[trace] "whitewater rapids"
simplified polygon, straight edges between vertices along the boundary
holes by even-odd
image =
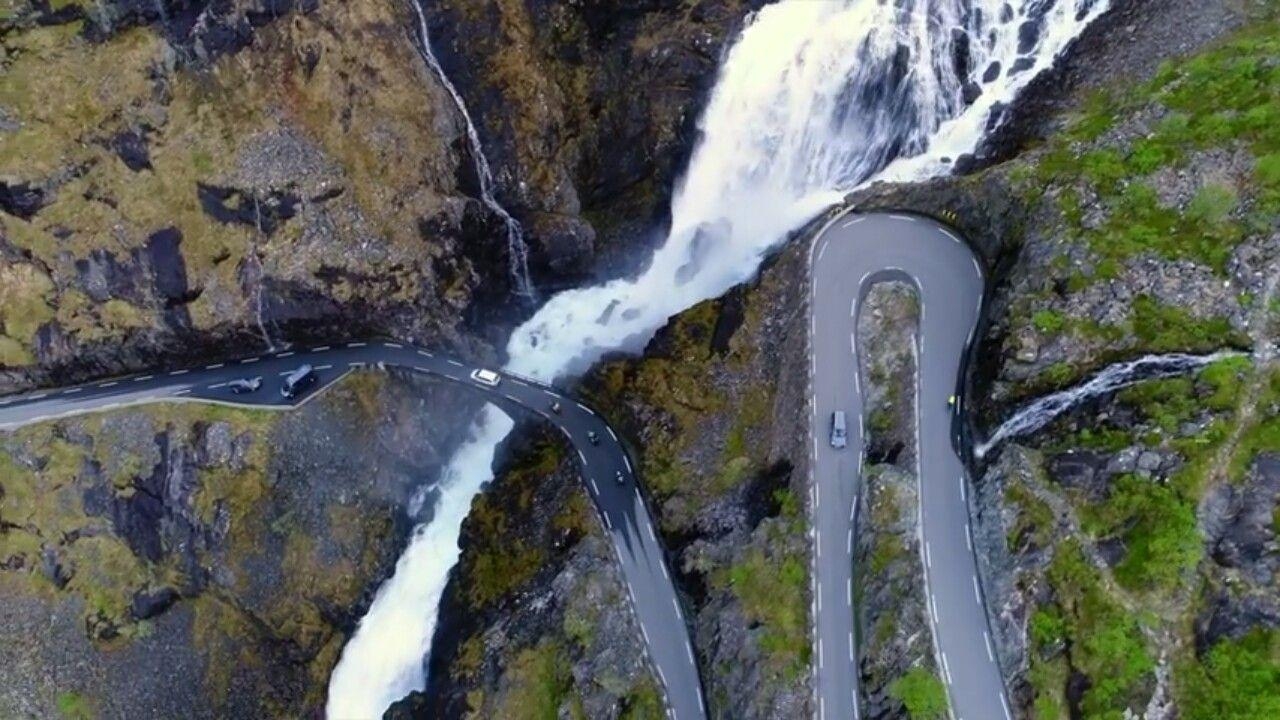
[[[870,179],[918,179],[948,172],[947,159],[971,151],[980,140],[996,103],[1006,103],[1108,5],[1106,0],[830,0],[783,0],[754,14],[728,53],[700,124],[701,136],[673,199],[668,237],[640,276],[557,294],[509,338],[507,369],[548,381],[584,370],[608,350],[638,350],[669,317],[754,275],[762,256],[800,226]],[[495,447],[514,423],[491,405],[476,419],[472,437],[453,458],[439,486],[439,505],[430,523],[416,530],[392,577],[383,584],[331,676],[327,712],[332,719],[379,717],[388,705],[425,685],[425,664],[449,570],[457,563],[459,529],[475,495],[491,477]]]

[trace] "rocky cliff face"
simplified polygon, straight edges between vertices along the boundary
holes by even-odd
[[[490,358],[512,320],[529,309],[512,300],[503,219],[483,203],[462,116],[418,52],[414,6],[399,0],[110,0],[59,2],[2,0],[0,15],[0,392],[237,353],[266,345],[371,334],[390,335]],[[299,716],[317,711],[343,640],[403,543],[409,494],[434,475],[459,432],[432,422],[473,413],[471,400],[434,388],[411,394],[397,381],[342,387],[294,417],[158,408],[40,426],[0,439],[0,586],[4,595],[3,663],[14,675],[0,699],[0,715],[103,714],[125,716]],[[432,4],[431,29],[490,150],[500,198],[530,230],[538,283],[558,288],[594,266],[597,234],[619,258],[656,226],[692,133],[692,119],[714,74],[718,51],[747,8],[738,3],[504,3]],[[546,678],[577,677],[586,709],[659,707],[620,604],[585,618],[618,591],[605,545],[577,509],[529,540],[515,564],[465,560],[461,573],[477,577],[493,617],[509,588],[557,582],[544,598],[582,592],[581,600],[537,605],[527,622],[571,626],[558,645],[457,631],[464,648],[528,649],[506,691],[487,691],[475,707],[505,715]],[[564,471],[532,507],[584,504]],[[498,677],[503,663],[459,675],[460,682]],[[517,513],[498,491],[491,518]],[[468,539],[496,529],[473,518]],[[436,414],[425,419],[417,398],[425,398]],[[450,712],[472,700],[443,700]]]
[[[423,4],[434,47],[446,72],[469,98],[479,99],[471,113],[497,171],[498,197],[525,225],[532,243],[531,265],[536,280],[553,282],[567,275],[578,278],[604,262],[612,275],[645,256],[634,251],[660,237],[672,185],[692,144],[697,115],[714,78],[721,52],[755,0],[649,0],[632,4],[594,0],[578,3],[508,0],[451,0]]]
[[[132,1],[48,3],[10,0],[0,14],[5,71],[0,81],[0,306],[0,376],[8,387],[137,369],[165,359],[206,355],[232,342],[260,346],[308,338],[383,333],[481,354],[524,309],[513,301],[503,220],[483,203],[462,121],[449,95],[418,54],[414,8],[407,1],[235,0],[231,2]],[[745,10],[732,3],[664,4],[619,12],[608,2],[578,6],[510,3],[431,6],[431,29],[490,149],[500,197],[530,230],[538,282],[555,288],[592,267],[597,225],[619,254],[655,226],[691,136],[690,120],[715,72],[717,51]]]
[[[874,187],[849,198],[864,208],[909,209],[952,220],[970,237],[996,277],[969,391],[977,401],[979,436],[1035,395],[1073,384],[1108,363],[1152,352],[1242,349],[1253,357],[1224,361],[1188,377],[1148,382],[1099,398],[990,456],[978,475],[972,510],[1002,663],[1022,717],[1264,717],[1276,711],[1274,540],[1275,371],[1272,359],[1280,238],[1277,234],[1274,44],[1279,35],[1268,4],[1124,2],[1077,45],[1051,89],[1042,84],[1026,101],[1052,113],[1031,125],[1020,115],[985,158],[964,159],[969,174],[919,184]],[[582,387],[634,444],[667,541],[678,559],[680,586],[696,607],[695,642],[716,717],[790,717],[808,713],[805,675],[785,670],[806,663],[805,471],[801,441],[803,357],[803,243],[784,248],[757,281],[675,317],[638,359],[604,363]],[[877,602],[919,575],[903,519],[911,495],[895,493],[862,541],[873,564],[877,545],[897,546],[862,611],[885,617],[908,617],[912,604]],[[887,691],[891,676],[928,659],[911,639],[893,636],[865,669],[877,691],[874,708],[889,717],[903,712]],[[892,470],[867,487],[881,497],[910,483]]]
[[[806,453],[803,436],[794,431],[805,422],[804,252],[798,244],[782,256],[759,283],[698,306],[675,318],[650,344],[643,358],[606,361],[582,382],[581,392],[608,418],[631,449],[654,505],[662,538],[672,553],[673,576],[692,613],[692,640],[703,671],[710,714],[725,718],[792,718],[810,713],[809,668],[810,662],[808,548],[804,510]],[[471,698],[478,717],[520,686],[528,653],[557,647],[564,680],[545,702],[571,715],[575,706],[589,709],[588,717],[663,717],[647,673],[637,675],[640,644],[620,628],[629,627],[629,610],[609,603],[590,614],[572,613],[579,599],[556,592],[591,577],[620,593],[594,513],[586,514],[589,532],[557,536],[549,568],[502,585],[479,616],[455,606],[447,607],[441,623],[466,629],[456,641],[437,644],[430,695],[420,707],[460,707],[462,697]],[[508,508],[505,522],[479,521],[497,509],[488,498],[479,499],[467,527],[460,572],[451,580],[451,596],[475,592],[477,568],[494,567],[515,543],[531,542],[561,511],[535,502]],[[529,473],[540,461],[537,451],[518,454],[516,474]],[[495,481],[496,498],[509,498],[516,492],[508,473]],[[553,482],[576,482],[564,467],[551,476]],[[571,498],[582,497],[575,484]]]
[[[308,715],[322,709],[328,674],[377,582],[388,572],[410,526],[409,495],[436,473],[462,432],[440,412],[475,413],[475,398],[451,386],[368,374],[352,377],[295,413],[250,412],[192,405],[156,406],[34,426],[0,439],[0,653],[6,672],[0,715],[50,717],[66,704],[86,707],[92,717],[248,717]]]

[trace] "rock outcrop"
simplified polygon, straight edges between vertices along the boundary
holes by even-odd
[[[48,717],[73,700],[110,717],[232,717],[305,716],[323,709],[328,674],[378,582],[388,573],[413,521],[404,510],[422,482],[430,483],[463,432],[443,414],[476,412],[475,398],[449,384],[391,379],[372,373],[352,377],[292,414],[195,406],[155,406],[33,426],[0,438],[0,594],[3,598],[0,656],[6,670],[0,715]]]

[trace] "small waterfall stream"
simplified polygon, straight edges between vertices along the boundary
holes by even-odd
[[[1181,354],[1149,355],[1130,361],[1109,366],[1082,384],[1038,398],[1003,422],[990,438],[974,447],[975,456],[980,459],[1007,440],[1035,432],[1066,411],[1090,399],[1112,392],[1141,381],[1182,375],[1202,368],[1219,360],[1243,355],[1234,351],[1223,351],[1206,355]]]
[[[498,201],[495,196],[495,185],[491,169],[475,126],[463,98],[442,69],[431,48],[425,12],[422,8],[422,0],[410,0],[418,20],[419,50],[426,64],[447,91],[464,122],[477,177],[480,185],[481,200],[491,211],[500,217],[505,226],[508,256],[508,271],[517,294],[529,301],[536,300],[535,290],[529,275],[528,264],[528,252],[522,227]]]

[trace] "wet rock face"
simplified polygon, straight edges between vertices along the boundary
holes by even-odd
[[[390,718],[459,717],[471,711],[489,717],[519,717],[530,697],[561,712],[578,706],[590,717],[617,717],[633,706],[649,708],[658,696],[647,671],[644,647],[615,565],[615,557],[578,476],[577,464],[557,433],[542,425],[525,425],[501,453],[507,457],[487,492],[476,500],[461,533],[461,560],[447,587],[432,651],[428,689],[397,704],[387,713]],[[554,677],[553,690],[540,684]]]
[[[456,2],[424,3],[433,50],[468,104],[496,176],[499,200],[526,226],[532,247],[531,264],[536,279],[547,280],[559,274],[581,275],[638,242],[647,244],[662,224],[671,186],[692,143],[695,119],[714,78],[719,53],[754,0],[710,0],[686,3],[665,0],[620,6],[611,2],[564,3],[486,1],[478,3]],[[568,231],[566,219],[577,227]]]
[[[303,717],[323,707],[325,682],[342,646],[381,579],[389,572],[412,522],[404,513],[410,493],[436,480],[441,466],[462,438],[466,425],[446,419],[476,412],[474,397],[454,387],[420,380],[402,381],[371,373],[352,377],[292,415],[240,412],[190,406],[123,412],[25,429],[0,439],[0,598],[4,598],[0,638],[0,659],[8,672],[0,700],[0,715],[54,716],[59,694],[75,691],[118,716],[260,717],[279,713]],[[166,688],[123,676],[158,665],[165,668]],[[44,625],[40,643],[29,642],[35,628]]]

